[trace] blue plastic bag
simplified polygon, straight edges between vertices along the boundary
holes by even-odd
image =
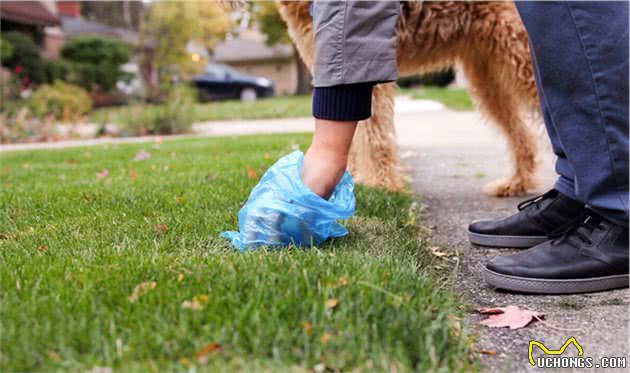
[[[286,246],[292,243],[298,246],[318,245],[329,238],[345,236],[348,230],[336,221],[351,217],[355,211],[354,185],[351,175],[346,171],[329,199],[325,200],[311,191],[301,180],[301,172],[304,155],[299,150],[285,156],[272,165],[252,191],[246,203],[238,213],[238,223],[240,232],[230,231],[222,232],[221,236],[230,240],[233,246],[242,251],[262,246]]]

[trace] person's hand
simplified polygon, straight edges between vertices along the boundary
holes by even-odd
[[[357,122],[342,122],[322,120],[317,119],[312,143],[305,155],[302,168],[302,181],[310,190],[325,199],[329,198],[346,170],[349,151]]]

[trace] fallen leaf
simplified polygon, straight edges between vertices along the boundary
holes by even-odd
[[[248,169],[247,167],[247,175],[249,179],[255,179],[257,178],[257,174],[255,170],[253,168],[249,167]]]
[[[218,352],[221,350],[221,345],[217,343],[209,343],[203,347],[199,350],[197,351],[196,356],[200,364],[204,364],[204,366],[207,362],[207,355]]]
[[[496,355],[497,351],[493,349],[481,349],[480,348],[479,353],[487,355]]]
[[[270,157],[269,153],[264,153],[264,159],[269,159]]]
[[[68,159],[67,161],[66,159],[66,163],[70,165],[74,165],[76,164],[76,160],[72,159]]]
[[[312,330],[312,324],[308,321],[304,320],[303,322],[302,320],[302,327],[304,332],[308,335],[310,335]]]
[[[109,171],[106,169],[105,169],[101,171],[96,173],[96,177],[97,179],[101,179],[105,178],[109,175]]]
[[[208,300],[208,296],[206,295],[201,295],[197,296],[194,296],[192,300],[187,300],[182,303],[182,307],[185,308],[197,311],[203,309]]]
[[[23,169],[28,169],[30,168],[30,164],[25,162],[25,163],[22,164]]]
[[[335,308],[338,304],[338,300],[334,298],[330,298],[332,299],[328,299],[325,304],[326,308],[331,309]]]
[[[151,157],[150,153],[147,152],[142,149],[141,150],[137,152],[134,158],[134,160],[139,161],[150,159]]]
[[[430,248],[431,253],[435,256],[438,257],[444,257],[450,255],[446,252],[441,250],[440,247],[434,246]]]
[[[489,315],[486,319],[482,320],[480,324],[490,327],[508,327],[512,330],[525,327],[535,320],[538,320],[544,318],[544,314],[536,311],[525,310],[511,305],[506,307],[486,308],[479,309],[480,314]]]
[[[179,359],[179,363],[182,367],[186,368],[190,367],[191,363],[189,359],[184,357]]]
[[[177,278],[178,283],[179,282],[182,282],[184,280],[185,276],[183,274],[179,274]]]
[[[43,245],[39,246],[38,250],[41,252],[46,252],[48,251],[48,247],[46,245]]]
[[[136,302],[139,298],[140,297],[146,294],[152,290],[156,288],[157,284],[155,281],[147,281],[137,285],[134,289],[134,290],[131,296],[129,297],[129,301],[132,303]]]
[[[331,339],[332,335],[329,333],[323,333],[320,338],[320,342],[323,344],[326,344]]]
[[[129,176],[133,179],[137,178],[136,177],[136,172],[132,167],[129,172]]]
[[[50,351],[46,351],[46,354],[52,361],[57,362],[61,361],[61,358],[59,354],[54,351],[48,350]]]
[[[348,284],[348,278],[344,276],[342,276],[342,277],[338,279],[340,280],[338,282],[340,286],[344,286]]]
[[[159,223],[154,226],[154,230],[158,233],[162,234],[167,233],[169,229],[167,225],[163,223]]]

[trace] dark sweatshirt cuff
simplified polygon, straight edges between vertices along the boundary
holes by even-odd
[[[361,83],[324,87],[315,87],[313,93],[312,106],[313,116],[318,119],[341,121],[357,121],[367,119],[371,116],[372,90],[374,83]]]

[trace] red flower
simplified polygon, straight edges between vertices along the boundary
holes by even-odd
[[[16,74],[18,74],[22,72],[23,71],[22,67],[18,65],[19,66],[16,66],[14,70]]]

